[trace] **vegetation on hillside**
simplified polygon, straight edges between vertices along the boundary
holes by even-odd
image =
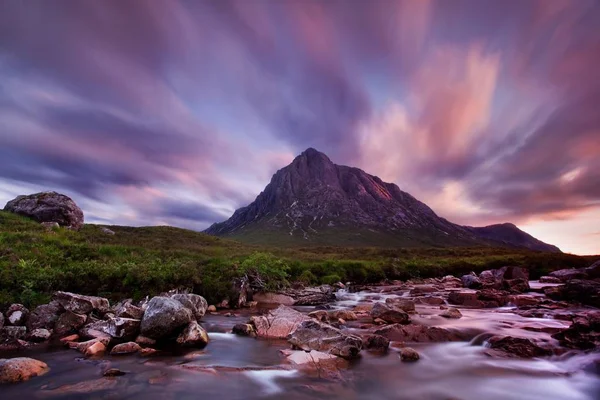
[[[202,233],[171,227],[147,227],[139,228],[110,226],[116,235],[106,235],[98,225],[86,225],[78,232],[60,228],[48,232],[36,222],[5,212],[0,212],[0,308],[15,301],[30,306],[47,301],[54,291],[61,290],[108,297],[113,299],[128,297],[140,298],[178,287],[185,287],[205,296],[211,304],[230,296],[234,279],[249,275],[259,276],[267,290],[278,290],[294,282],[313,284],[351,281],[355,283],[372,283],[387,279],[402,279],[434,277],[449,274],[458,275],[506,265],[521,265],[530,268],[533,277],[537,277],[554,269],[587,266],[596,258],[561,254],[541,253],[503,248],[436,248],[426,249],[334,247],[280,248],[257,247],[206,235]]]

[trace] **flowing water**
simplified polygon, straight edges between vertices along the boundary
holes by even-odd
[[[492,334],[513,335],[551,342],[550,332],[568,326],[568,322],[547,318],[524,318],[512,313],[510,308],[488,310],[462,309],[463,319],[449,320],[438,317],[439,307],[417,305],[417,315],[413,316],[414,321],[423,324],[448,327],[475,332],[471,342],[411,344],[422,356],[417,363],[402,363],[397,354],[398,343],[392,342],[388,354],[378,355],[363,351],[360,358],[341,371],[341,378],[333,381],[310,377],[301,372],[281,366],[285,357],[279,351],[290,347],[285,341],[255,339],[227,334],[235,323],[248,321],[248,314],[229,318],[222,315],[207,315],[202,321],[212,341],[205,349],[155,357],[123,356],[107,356],[96,360],[81,358],[79,353],[59,347],[19,352],[18,356],[28,356],[42,360],[50,366],[50,372],[27,382],[0,387],[0,399],[138,399],[142,400],[199,399],[361,399],[504,400],[508,399],[531,400],[600,400],[600,377],[595,363],[600,354],[567,353],[550,358],[525,360],[508,358],[492,358],[486,354],[486,339]],[[365,301],[384,301],[399,294],[349,293],[340,292],[333,308],[348,308]],[[109,367],[123,370],[127,375],[111,378],[103,378],[101,373]],[[360,331],[356,325],[348,331]]]

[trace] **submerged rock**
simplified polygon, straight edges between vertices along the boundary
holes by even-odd
[[[299,326],[303,322],[309,320],[309,317],[289,307],[281,305],[277,309],[270,311],[267,315],[261,316],[253,316],[250,321],[254,325],[256,333],[259,337],[274,338],[285,338]]]
[[[55,222],[62,226],[68,227],[75,230],[79,230],[83,226],[84,220],[84,216],[82,211],[70,197],[52,191],[26,195],[22,195],[8,202],[3,210],[31,218],[39,222]]]
[[[353,358],[357,356],[362,348],[362,340],[359,336],[349,335],[344,333],[338,329],[326,324],[313,320],[308,320],[303,322],[288,336],[288,340],[293,346],[306,351],[315,350],[331,354],[345,358]]]
[[[193,317],[191,311],[185,307],[178,301],[171,298],[158,296],[152,298],[148,304],[141,323],[141,334],[152,339],[161,339],[174,334],[191,322]]]
[[[232,333],[242,336],[256,336],[253,325],[240,323],[233,326],[232,331]]]
[[[363,335],[363,347],[366,349],[371,351],[384,352],[388,350],[390,344],[390,340],[382,335],[373,334]]]
[[[462,314],[458,309],[451,307],[440,313],[441,317],[452,319],[460,319],[462,316]]]
[[[491,346],[489,347],[495,351],[487,351],[487,355],[496,355],[510,357],[524,358],[543,357],[552,355],[552,351],[548,349],[541,347],[530,340],[531,339],[507,336],[503,337],[499,336],[495,336],[487,340]]]
[[[414,362],[419,360],[420,356],[418,352],[412,348],[408,347],[404,347],[399,350],[399,356],[403,362]]]
[[[5,359],[0,359],[0,383],[12,383],[24,381],[36,376],[42,375],[49,371],[48,365],[41,361],[35,359],[24,357]]]

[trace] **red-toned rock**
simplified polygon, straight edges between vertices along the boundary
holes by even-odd
[[[543,357],[552,355],[552,351],[546,348],[541,347],[530,340],[530,339],[507,336],[503,337],[499,336],[494,336],[488,340],[490,347],[493,351],[488,351],[487,354],[495,356],[501,356],[523,358]]]
[[[407,325],[394,324],[380,328],[373,333],[383,336],[393,341],[412,342],[437,342],[460,341],[466,340],[467,338],[464,334],[450,329],[413,324]]]
[[[254,326],[256,332],[259,337],[274,338],[285,338],[299,326],[303,322],[309,320],[309,317],[289,307],[281,305],[277,309],[270,311],[267,315],[261,316],[255,316],[251,317],[251,322]]]

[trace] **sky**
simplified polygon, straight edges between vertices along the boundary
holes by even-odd
[[[308,147],[318,148],[338,164],[357,166],[407,191],[453,222],[476,226],[509,221],[540,239],[576,254],[600,254],[600,2],[595,0],[373,0],[369,1],[255,0],[185,1],[167,0],[0,0],[0,206],[18,195],[53,189],[71,196],[83,209],[87,222],[129,225],[171,225],[200,230],[229,217],[235,209],[251,202],[267,184],[274,172]]]

